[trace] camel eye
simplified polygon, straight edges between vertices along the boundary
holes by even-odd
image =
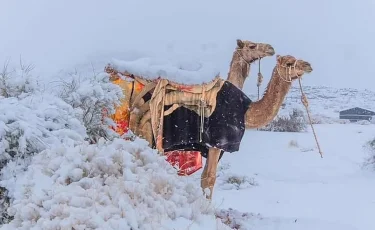
[[[256,47],[256,45],[254,44],[250,44],[249,47],[251,49],[255,49]]]

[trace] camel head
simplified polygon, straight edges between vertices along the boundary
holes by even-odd
[[[284,79],[289,81],[294,80],[301,78],[303,74],[307,73],[311,73],[313,70],[310,63],[300,59],[296,59],[296,58],[290,55],[288,55],[282,56],[278,55],[276,56],[277,60],[277,70],[280,76]]]
[[[246,62],[251,63],[261,58],[269,56],[273,56],[275,53],[274,49],[271,45],[263,43],[257,43],[246,40],[243,40],[237,39],[237,45],[236,52],[238,52]]]

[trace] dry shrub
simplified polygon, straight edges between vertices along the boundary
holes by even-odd
[[[271,123],[264,127],[259,130],[263,131],[284,132],[301,132],[306,130],[307,124],[305,116],[303,115],[303,111],[298,109],[293,109],[293,112],[288,115],[290,116],[280,116],[273,120]]]

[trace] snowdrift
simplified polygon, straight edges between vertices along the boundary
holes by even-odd
[[[32,75],[29,68],[25,71],[5,70],[1,76],[0,95],[0,208],[1,219],[0,229],[133,229],[168,229],[172,226],[200,228],[200,220],[212,227],[217,225],[214,210],[203,194],[197,179],[179,177],[175,169],[143,140],[127,141],[120,138],[107,127],[114,122],[110,119],[102,120],[102,110],[106,109],[110,114],[123,97],[120,88],[109,82],[108,75],[102,72],[94,75],[73,73],[50,83],[37,81]]]
[[[14,200],[9,210],[10,214],[14,216],[14,220],[0,229],[142,229],[165,229],[162,225],[163,221],[182,218],[197,222],[202,214],[212,214],[213,210],[208,202],[203,196],[199,183],[177,176],[176,171],[164,158],[148,147],[146,141],[137,138],[134,142],[117,139],[110,141],[105,141],[101,139],[97,145],[82,144],[72,147],[66,147],[62,145],[48,149],[35,156],[24,175],[17,177],[17,187],[14,194]]]

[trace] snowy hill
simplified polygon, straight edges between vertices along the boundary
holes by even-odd
[[[375,92],[367,89],[363,90],[351,88],[338,88],[322,86],[315,86],[303,85],[303,90],[307,97],[309,102],[310,111],[315,117],[319,116],[328,118],[332,121],[339,119],[339,112],[348,109],[355,107],[359,107],[370,110],[375,111]],[[285,108],[280,110],[280,116],[290,111],[294,108],[301,108],[304,112],[304,108],[301,102],[301,92],[298,83],[294,83],[284,102],[285,104]],[[257,94],[249,94],[250,98],[256,101],[257,99]]]

